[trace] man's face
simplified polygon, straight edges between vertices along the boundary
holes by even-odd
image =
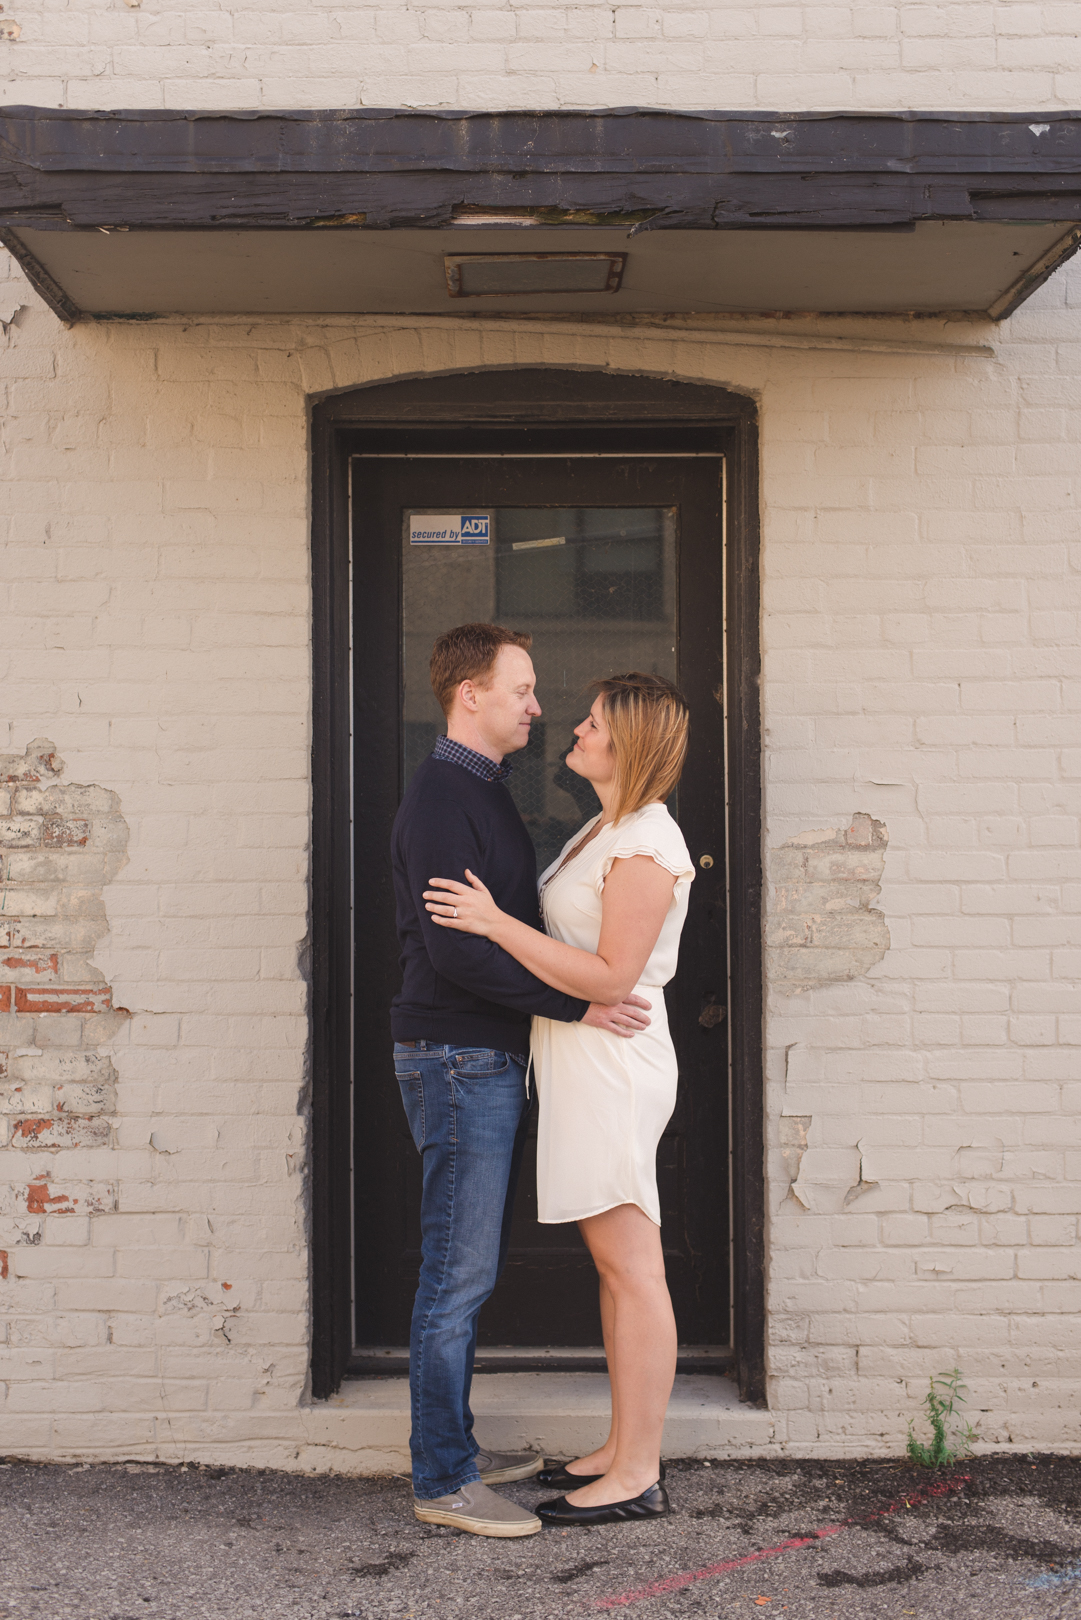
[[[518,646],[505,645],[500,648],[487,686],[472,685],[475,700],[474,723],[492,750],[502,756],[518,751],[528,744],[532,719],[543,712],[534,694],[536,681],[535,672],[529,655]]]

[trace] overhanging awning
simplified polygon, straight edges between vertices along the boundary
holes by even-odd
[[[0,113],[0,238],[61,318],[240,313],[755,312],[1008,314],[1075,251],[1081,239],[1081,113],[698,113],[639,110],[489,113],[376,110],[257,112],[143,111],[102,112],[16,107]]]

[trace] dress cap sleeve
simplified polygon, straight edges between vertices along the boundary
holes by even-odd
[[[624,818],[618,825],[614,842],[606,851],[595,873],[595,888],[598,895],[602,894],[605,881],[615,860],[640,855],[648,856],[678,879],[674,893],[679,893],[681,885],[689,886],[696,874],[681,830],[663,804],[651,804]]]

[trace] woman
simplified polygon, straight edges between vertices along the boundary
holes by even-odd
[[[542,1520],[560,1525],[605,1523],[663,1515],[669,1511],[659,1456],[664,1417],[675,1373],[676,1329],[664,1273],[656,1176],[656,1147],[676,1101],[677,1069],[661,989],[673,975],[694,872],[684,839],[664,804],[679,780],[688,741],[688,708],[680,692],[661,677],[632,673],[594,682],[597,697],[565,763],[594,787],[602,810],[573,838],[539,881],[546,934],[499,911],[486,888],[469,872],[469,885],[433,877],[426,907],[440,924],[487,936],[551,986],[583,999],[612,1004],[637,991],[653,1005],[651,1026],[629,1041],[583,1025],[533,1018],[532,1053],[540,1101],[538,1140],[538,1209],[541,1223],[576,1221],[598,1269],[602,1326],[612,1393],[611,1433],[602,1448],[565,1466],[542,1471],[539,1480],[569,1493],[536,1508]]]

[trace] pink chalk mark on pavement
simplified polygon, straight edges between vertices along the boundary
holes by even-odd
[[[942,1482],[922,1488],[866,1516],[849,1519],[817,1529],[808,1536],[788,1539],[772,1547],[760,1550],[741,1557],[705,1566],[697,1570],[678,1573],[626,1593],[594,1599],[589,1606],[597,1610],[610,1610],[653,1598],[714,1577],[816,1544],[852,1528],[867,1524],[962,1489],[972,1476],[952,1476]]]

